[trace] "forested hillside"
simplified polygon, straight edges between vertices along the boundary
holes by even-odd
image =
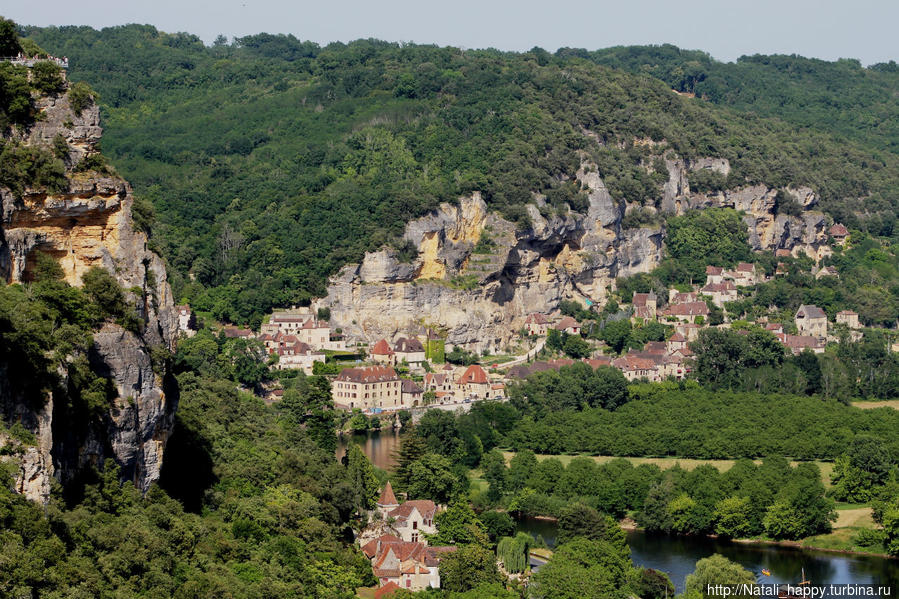
[[[822,64],[820,75],[790,79],[802,107],[783,112],[744,93],[735,99],[687,81],[674,85],[678,52],[662,66],[637,75],[595,64],[600,61],[642,72],[643,58],[577,51],[510,53],[405,45],[369,40],[320,47],[288,36],[256,35],[206,47],[194,35],[162,33],[149,26],[127,26],[97,31],[85,26],[25,30],[52,53],[69,56],[71,79],[88,81],[99,93],[107,130],[103,148],[143,198],[142,223],[152,226],[154,241],[174,269],[175,295],[226,320],[257,322],[266,310],[322,294],[329,275],[368,250],[396,241],[405,221],[473,189],[483,191],[488,204],[525,228],[529,225],[523,206],[538,192],[546,195],[550,210],[583,209],[587,201],[571,179],[585,151],[616,198],[655,206],[667,177],[660,159],[670,152],[686,158],[709,156],[728,158],[732,168],[726,180],[695,180],[697,189],[765,182],[769,186],[810,185],[821,196],[821,207],[836,219],[881,235],[893,233],[899,161],[890,151],[896,135],[885,122],[896,110],[898,99],[884,92],[896,78],[890,67],[865,70],[851,64]],[[773,60],[753,62],[752,79],[761,97],[791,74]],[[834,96],[847,96],[843,111],[853,110],[832,130],[827,125]],[[725,77],[706,56],[686,56],[711,71],[701,83],[706,86]],[[825,93],[830,68],[855,73]],[[672,93],[671,88],[692,89],[714,101],[693,99]],[[666,142],[660,145],[632,145],[635,138]]]
[[[774,55],[743,56],[733,63],[717,62],[704,52],[682,50],[670,45],[617,47],[591,52],[575,49],[561,49],[558,54],[562,56],[578,56],[603,65],[649,75],[664,81],[677,91],[694,94],[713,103],[764,116],[773,116],[799,126],[839,135],[870,147],[896,152],[899,148],[899,111],[895,91],[899,85],[899,65],[894,61],[864,67],[855,59],[843,59],[833,62],[796,56]]]

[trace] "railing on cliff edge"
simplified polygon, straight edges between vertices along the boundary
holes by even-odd
[[[20,56],[18,57],[0,57],[0,61],[28,67],[33,67],[36,63],[46,61],[53,62],[62,68],[67,69],[69,64],[67,58],[50,57],[44,58],[24,58]]]

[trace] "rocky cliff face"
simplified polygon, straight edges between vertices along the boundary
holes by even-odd
[[[331,308],[333,326],[341,327],[351,337],[372,341],[384,337],[388,339],[425,325],[448,332],[447,343],[479,351],[501,351],[531,312],[552,313],[563,298],[603,302],[617,277],[653,270],[663,256],[664,232],[662,227],[622,228],[622,218],[632,206],[613,200],[594,165],[585,162],[575,175],[589,196],[587,213],[553,214],[538,198],[527,208],[533,225],[526,231],[517,231],[514,225],[489,211],[478,193],[460,199],[458,205],[443,204],[438,210],[407,225],[404,237],[418,247],[418,257],[410,263],[401,263],[392,249],[367,254],[361,264],[347,266],[333,279],[327,296],[317,304]],[[744,211],[752,245],[758,250],[786,249],[819,258],[827,252],[824,214],[811,210],[818,200],[809,189],[786,190],[807,209],[799,218],[775,214],[776,189],[754,186],[711,194],[691,193],[687,175],[691,170],[712,169],[726,175],[730,168],[726,160],[709,158],[691,163],[682,159],[665,160],[669,176],[658,211],[676,214],[718,205]]]
[[[88,355],[93,371],[112,380],[118,397],[103,416],[74,421],[64,410],[61,400],[49,394],[44,405],[36,409],[12,395],[5,374],[5,365],[0,364],[0,411],[7,423],[18,422],[35,434],[37,445],[25,447],[17,483],[19,491],[33,499],[47,501],[52,477],[64,483],[74,479],[82,468],[111,459],[121,466],[123,475],[144,490],[159,476],[165,444],[173,425],[178,392],[163,373],[154,372],[149,352],[153,346],[173,348],[177,326],[172,296],[162,260],[147,248],[147,237],[134,229],[131,213],[133,201],[129,184],[115,175],[100,175],[96,171],[76,172],[71,168],[85,157],[97,152],[101,133],[97,106],[91,105],[76,115],[70,106],[66,93],[36,100],[40,115],[33,126],[8,132],[7,137],[29,145],[48,147],[61,135],[68,145],[66,189],[56,194],[29,187],[19,196],[0,186],[0,275],[9,283],[30,281],[38,251],[58,260],[68,284],[80,286],[82,274],[95,265],[108,270],[130,294],[147,326],[138,336],[110,323],[94,334],[94,344]],[[12,441],[0,434],[0,446]]]

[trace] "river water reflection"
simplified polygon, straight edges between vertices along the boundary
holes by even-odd
[[[361,445],[364,453],[375,466],[384,470],[391,470],[395,464],[394,453],[399,447],[400,439],[400,430],[387,429],[382,431],[375,431],[367,433],[340,436],[338,440],[337,456],[338,460],[342,458],[349,443],[355,443]]]
[[[692,573],[698,560],[718,553],[754,572],[760,582],[767,584],[795,583],[801,580],[803,567],[807,578],[813,585],[846,584],[875,584],[892,587],[894,597],[899,583],[899,561],[880,557],[842,554],[765,545],[749,545],[701,537],[649,534],[642,531],[627,531],[627,538],[634,564],[641,567],[651,568],[666,572],[674,583],[678,593],[683,592],[686,575]],[[549,546],[554,546],[556,537],[556,522],[527,519],[518,523],[518,529],[543,538]],[[771,576],[761,575],[763,569],[771,571]]]
[[[873,584],[890,586],[894,597],[899,586],[899,560],[869,556],[858,556],[764,545],[747,545],[700,537],[687,537],[650,534],[640,531],[628,531],[627,539],[635,565],[664,571],[670,576],[679,593],[683,591],[686,576],[694,571],[696,562],[715,553],[719,553],[755,573],[759,581],[768,584],[795,583],[801,580],[803,567],[807,579],[816,585],[841,584]],[[337,451],[338,460],[344,455],[348,443],[358,443],[374,465],[388,471],[395,465],[394,454],[399,447],[399,431],[386,430],[367,434],[345,435],[340,438]],[[518,529],[543,538],[549,546],[555,546],[556,522],[529,519],[518,522]],[[763,569],[770,571],[770,576],[761,575]]]

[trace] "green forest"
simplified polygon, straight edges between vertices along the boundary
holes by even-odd
[[[367,251],[396,241],[406,221],[472,190],[482,190],[489,205],[526,229],[529,225],[523,206],[534,192],[544,193],[553,210],[585,208],[583,193],[569,181],[584,151],[595,162],[614,197],[654,206],[666,178],[654,165],[669,151],[686,158],[712,156],[728,158],[733,168],[726,181],[694,181],[695,186],[765,183],[772,186],[808,185],[819,193],[823,210],[850,226],[891,237],[896,217],[897,158],[890,150],[895,147],[896,73],[887,64],[865,69],[853,62],[825,63],[793,57],[753,58],[725,65],[671,48],[589,52],[564,49],[552,54],[540,49],[517,53],[362,40],[323,47],[288,36],[262,34],[206,45],[193,35],[164,33],[148,26],[131,25],[98,31],[88,27],[26,28],[22,30],[55,55],[69,56],[71,80],[88,82],[98,93],[105,125],[104,150],[115,166],[135,187],[153,242],[170,264],[176,297],[227,321],[256,324],[270,308],[304,301],[323,293],[328,276]],[[742,75],[759,83],[764,94],[727,92]],[[790,96],[802,110],[779,112],[775,89]],[[655,147],[632,145],[635,137],[665,142]],[[695,91],[710,100],[686,98],[671,89]],[[818,92],[824,79],[837,81],[826,95]],[[829,125],[836,111],[843,115],[836,130]]]
[[[874,524],[851,542],[899,556],[899,410],[854,408],[850,400],[899,397],[899,361],[880,329],[817,354],[787,355],[771,333],[736,321],[732,330],[705,329],[695,344],[694,381],[630,384],[619,370],[577,363],[509,384],[509,402],[478,401],[464,414],[430,409],[411,427],[408,413],[394,471],[377,470],[356,444],[336,461],[337,433],[351,416],[334,410],[327,376],[289,376],[270,370],[261,344],[212,331],[212,320],[257,325],[268,310],[322,294],[328,276],[372,248],[396,243],[406,221],[475,189],[522,231],[531,226],[523,206],[539,191],[553,212],[585,209],[584,193],[569,180],[584,154],[597,165],[614,198],[656,206],[665,178],[658,163],[667,156],[728,158],[733,168],[726,179],[699,175],[691,184],[708,189],[752,183],[811,186],[820,196],[822,210],[853,228],[853,245],[822,262],[839,268],[840,280],[814,279],[805,258],[784,258],[787,275],[755,286],[708,317],[752,318],[764,313],[787,323],[799,303],[815,302],[829,314],[855,308],[866,325],[888,327],[899,317],[897,82],[896,63],[870,66],[782,56],[744,57],[732,64],[669,46],[511,53],[363,40],[324,46],[267,33],[205,46],[195,35],[163,33],[150,26],[20,28],[33,40],[15,40],[11,22],[0,20],[0,55],[53,53],[70,57],[69,99],[78,110],[101,104],[105,156],[83,165],[65,164],[60,148],[33,149],[4,135],[0,156],[0,184],[18,196],[27,185],[61,190],[68,171],[118,172],[136,186],[135,221],[168,263],[176,295],[201,313],[201,330],[172,352],[152,349],[155,371],[176,377],[179,404],[160,479],[144,496],[113,465],[84,471],[74,484],[54,486],[48,506],[31,503],[12,490],[15,463],[0,460],[0,597],[297,597],[349,599],[377,582],[354,540],[388,477],[400,494],[443,504],[430,544],[456,544],[460,550],[441,561],[442,587],[416,596],[446,599],[660,598],[675,594],[671,581],[661,572],[635,567],[618,519],[631,518],[648,532],[796,540],[830,532],[839,503],[870,505]],[[99,424],[116,398],[115,384],[92,370],[88,357],[95,331],[112,322],[139,336],[145,327],[128,291],[100,267],[86,271],[78,288],[67,285],[57,262],[38,252],[33,281],[0,287],[0,364],[11,393],[37,409],[51,392],[67,425]],[[637,292],[676,287],[703,275],[705,264],[752,260],[770,275],[781,259],[751,252],[739,214],[722,208],[668,218],[668,257],[656,270],[624,280],[602,314],[568,301],[562,312],[598,324],[589,330],[616,354],[667,338],[671,327],[604,320]],[[0,63],[0,124],[4,130],[36,119],[35,96],[64,90],[58,66],[25,67]],[[502,577],[496,559],[512,574],[527,571],[528,551],[542,540],[515,533],[513,515],[557,518],[559,537],[552,560],[531,578],[528,590]],[[753,582],[753,574],[717,555],[699,561],[686,582],[686,597],[699,599],[707,582]],[[18,457],[39,441],[20,424],[8,422],[0,457]],[[633,464],[635,456],[733,460],[729,469]],[[553,332],[546,347],[576,357],[590,354],[585,339]],[[283,399],[270,405],[252,392],[278,378]],[[446,358],[464,365],[478,356],[456,348]],[[635,137],[663,143],[635,146]]]

